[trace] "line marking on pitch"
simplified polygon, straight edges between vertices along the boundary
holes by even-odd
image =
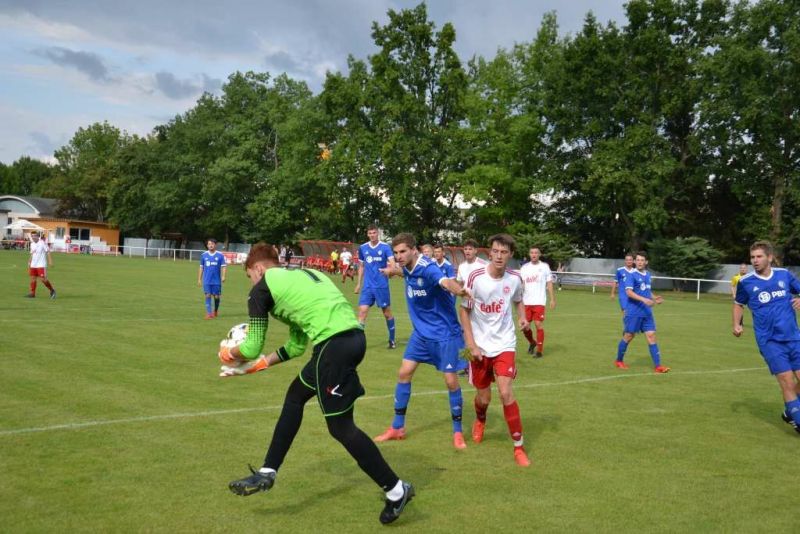
[[[0,430],[0,436],[7,436],[63,430],[77,430],[101,426],[193,418],[267,411],[276,411],[281,409],[283,405],[252,408],[244,408],[146,416],[53,425],[48,426]],[[649,376],[655,377],[660,375],[648,371],[648,373],[626,373],[547,383],[515,384],[515,389],[528,389],[565,386],[608,381],[629,378]],[[759,367],[700,371],[671,371],[669,375],[699,375],[728,374],[755,371],[764,371],[764,366]],[[414,392],[411,397],[438,395],[442,395],[447,392],[441,390]],[[359,399],[364,401],[381,400],[393,397],[394,393],[384,395],[366,396]]]

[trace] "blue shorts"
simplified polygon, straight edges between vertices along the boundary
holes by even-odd
[[[459,354],[464,345],[463,336],[459,335],[443,340],[431,340],[420,337],[414,330],[411,335],[403,357],[404,359],[421,363],[431,364],[439,371],[445,373],[454,373],[468,367],[468,362],[460,358]]]
[[[376,305],[382,309],[390,306],[390,295],[389,288],[368,288],[364,287],[360,292],[358,306],[371,306]]]
[[[761,346],[759,346],[762,356],[767,364],[770,371],[773,375],[789,371],[800,371],[800,341],[789,341],[785,342],[773,341],[767,341]]]
[[[203,290],[205,294],[214,295],[221,295],[222,291],[222,286],[219,284],[203,284]]]
[[[656,327],[654,319],[652,315],[648,316],[634,316],[630,317],[626,316],[624,318],[624,333],[635,333],[655,331]]]

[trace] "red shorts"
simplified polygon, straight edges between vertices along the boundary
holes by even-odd
[[[525,312],[526,320],[530,322],[536,321],[540,322],[544,321],[545,317],[545,305],[525,305]]]
[[[46,278],[46,268],[42,267],[35,268],[31,267],[29,269],[29,275],[33,277],[37,277]]]
[[[479,361],[470,361],[469,382],[478,389],[485,389],[489,387],[494,380],[496,376],[503,376],[515,379],[517,371],[515,364],[515,352],[510,351],[501,353],[494,357],[484,357]]]

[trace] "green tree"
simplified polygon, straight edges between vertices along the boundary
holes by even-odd
[[[55,151],[57,162],[53,178],[43,185],[44,190],[50,195],[59,200],[58,211],[61,215],[87,220],[105,221],[107,217],[108,188],[115,178],[115,159],[118,152],[128,142],[129,137],[107,122],[93,124],[85,128],[79,128],[68,144]]]
[[[672,277],[699,278],[705,278],[710,272],[719,267],[719,262],[722,256],[721,252],[713,247],[706,239],[694,236],[689,237],[669,239],[664,238],[653,241],[649,246],[650,258],[649,262],[652,268]]]

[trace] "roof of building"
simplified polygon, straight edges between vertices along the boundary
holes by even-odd
[[[42,217],[51,217],[55,215],[58,200],[46,198],[14,195],[0,195],[0,204],[4,200],[15,200],[26,204],[32,208],[36,214]]]

